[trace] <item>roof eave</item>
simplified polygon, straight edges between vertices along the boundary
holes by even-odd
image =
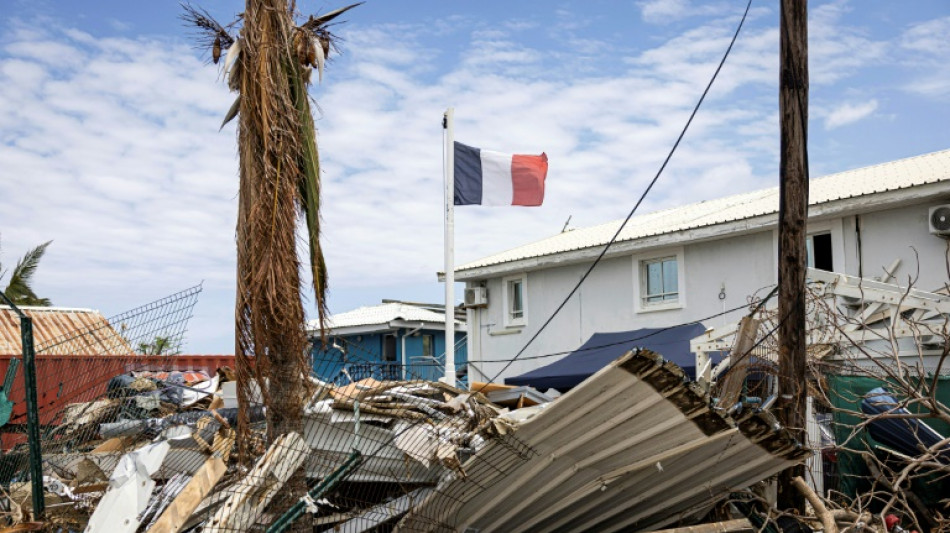
[[[609,258],[662,247],[681,245],[688,242],[697,242],[773,229],[777,224],[777,212],[742,219],[667,233],[663,233],[615,243],[604,257]],[[950,182],[940,181],[901,189],[853,197],[809,206],[809,220],[816,220],[895,208],[937,198],[950,196]],[[508,274],[536,270],[553,266],[559,266],[585,262],[596,258],[603,248],[604,243],[586,248],[561,252],[456,271],[455,276],[456,281],[476,281]],[[444,281],[444,273],[438,273],[438,281]],[[868,201],[874,201],[869,209]]]

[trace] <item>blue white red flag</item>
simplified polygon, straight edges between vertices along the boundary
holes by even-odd
[[[507,154],[471,147],[454,141],[454,205],[479,205],[500,206],[504,205],[539,206],[543,203],[545,181],[548,165],[546,154],[536,155]]]

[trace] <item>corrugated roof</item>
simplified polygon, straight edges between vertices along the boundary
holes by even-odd
[[[394,321],[444,323],[445,319],[444,313],[437,312],[418,306],[395,302],[391,302],[373,306],[366,306],[350,311],[333,315],[327,319],[327,328],[332,329],[361,326],[384,325]],[[312,330],[316,329],[319,324],[315,321],[311,321],[308,326]],[[462,324],[460,320],[455,320],[456,324]]]
[[[732,419],[709,409],[709,398],[694,383],[688,383],[681,369],[650,352],[629,352],[554,402],[533,408],[538,411],[507,435],[492,439],[462,465],[467,477],[445,479],[400,522],[398,531],[653,531],[687,516],[701,515],[732,492],[766,478],[804,459],[808,454],[769,413],[746,412],[740,419]]]
[[[21,307],[22,312],[33,319],[34,346],[37,354],[63,355],[131,355],[135,353],[126,340],[113,328],[102,314],[95,310],[48,307]],[[0,354],[18,354],[22,353],[20,322],[18,315],[8,306],[0,306]]]
[[[932,183],[950,181],[950,149],[812,179],[809,186],[809,205],[814,206],[835,201],[909,188]],[[779,187],[761,190],[683,206],[633,217],[618,237],[617,242],[626,241],[753,218],[758,216],[776,214],[779,206]],[[605,245],[616,232],[623,220],[618,220],[596,226],[570,231],[455,267],[457,272],[504,263]]]

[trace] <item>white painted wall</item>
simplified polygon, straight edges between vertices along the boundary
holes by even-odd
[[[502,299],[502,278],[512,274],[467,282],[470,287],[484,281],[488,288],[489,304],[487,308],[470,310],[469,331],[470,379],[478,382],[493,378],[498,381],[553,362],[578,347],[594,333],[666,326],[699,320],[709,328],[738,320],[742,310],[713,318],[725,309],[741,306],[755,293],[764,297],[776,281],[777,232],[773,229],[662,248],[636,249],[629,255],[604,260],[547,328],[520,357],[503,370],[507,359],[513,358],[561,302],[591,263],[553,266],[526,272],[527,296],[525,300],[528,322],[523,328],[504,328]],[[854,215],[809,222],[809,231],[831,231],[835,270],[857,276],[860,264],[865,277],[877,276],[898,257],[903,260],[897,275],[899,283],[906,284],[907,276],[915,274],[918,263],[914,250],[919,254],[920,277],[917,286],[925,290],[934,290],[947,282],[947,240],[929,234],[927,220],[930,202],[875,212],[871,204],[860,215],[861,253],[859,258]],[[682,249],[683,264],[680,291],[685,297],[685,305],[669,310],[641,312],[636,302],[637,266],[642,258],[675,253]],[[556,355],[536,359],[545,353]]]

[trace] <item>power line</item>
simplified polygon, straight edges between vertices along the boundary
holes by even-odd
[[[493,382],[515,362],[539,336],[560,312],[579,289],[612,246],[662,174],[682,140],[730,53],[748,15],[752,0],[748,0],[746,8],[727,49],[675,142],[656,174],[614,234],[579,280],[560,304],[511,360],[489,381]]]

